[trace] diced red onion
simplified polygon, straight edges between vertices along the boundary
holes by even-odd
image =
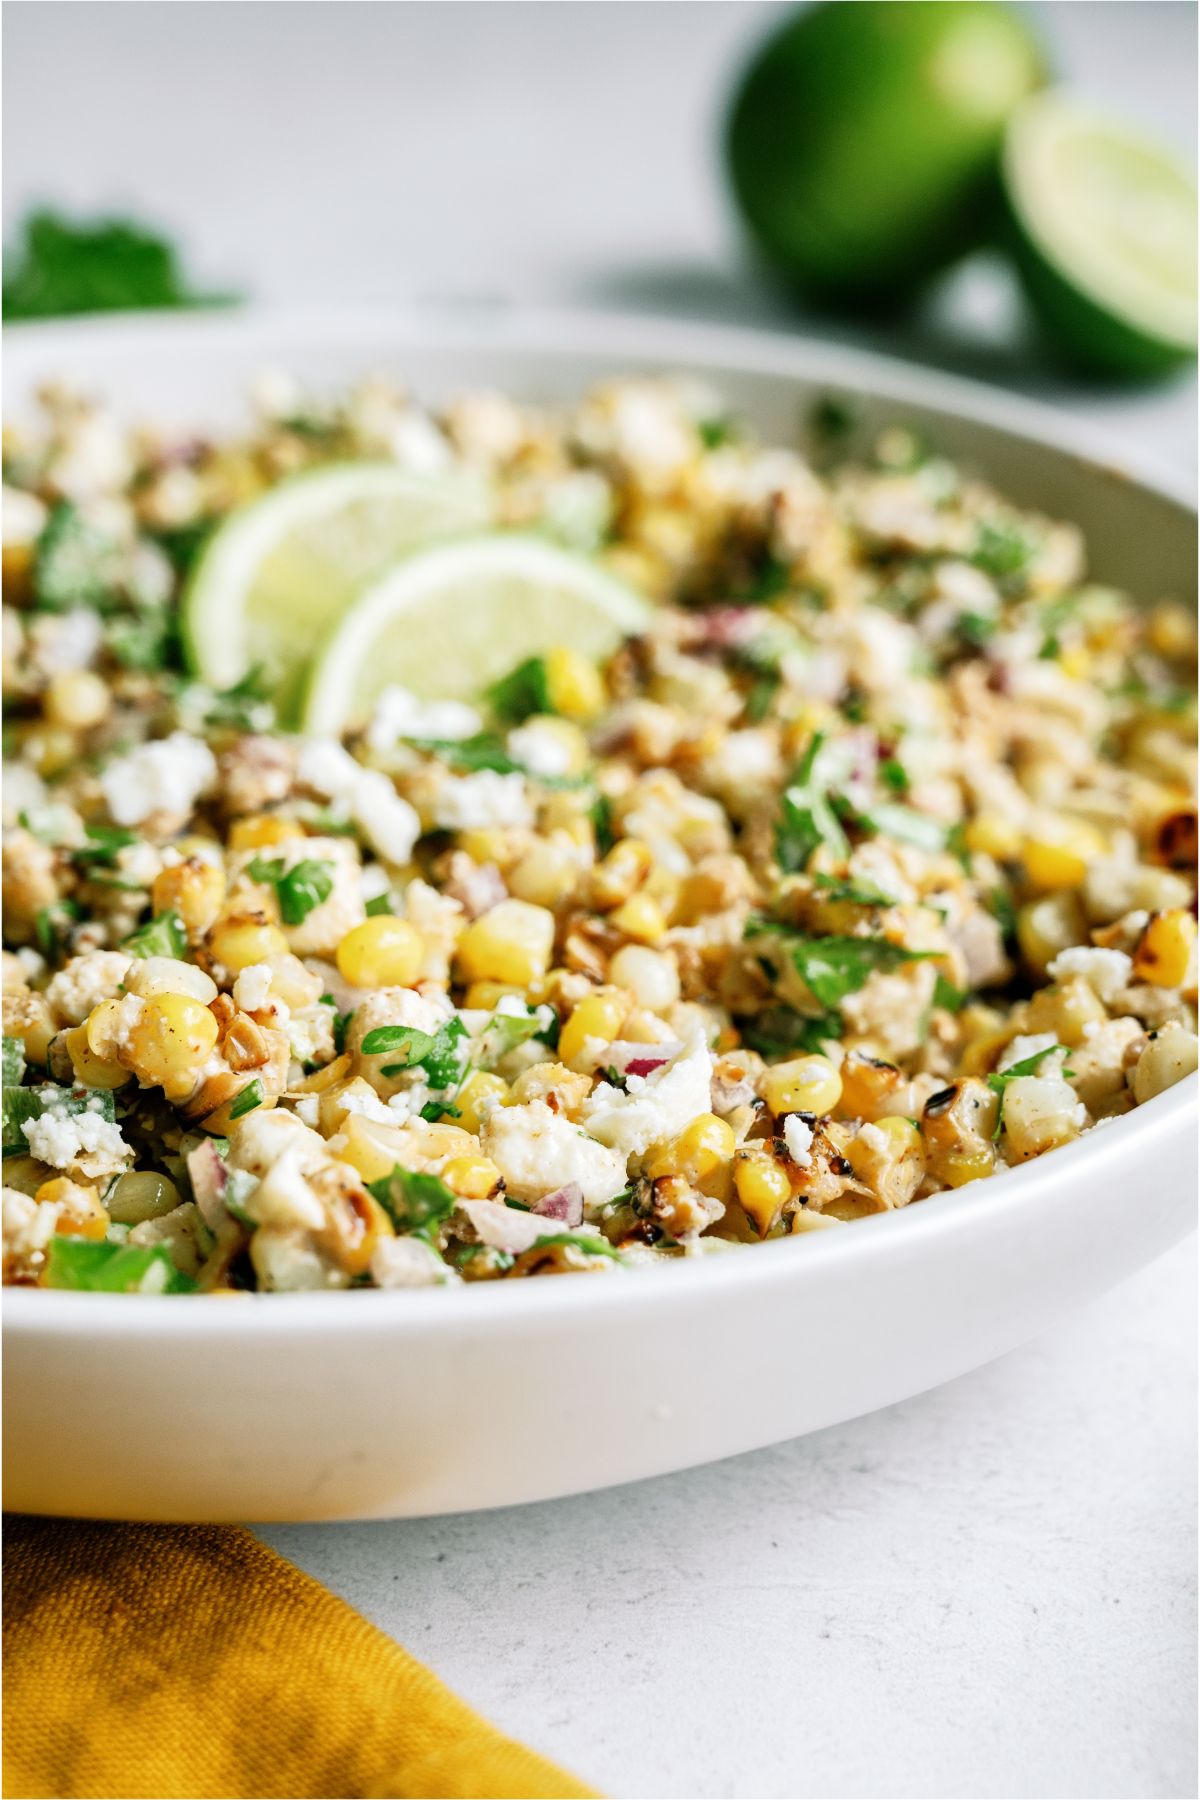
[[[525,1212],[491,1200],[459,1200],[455,1209],[456,1230],[466,1225],[467,1231],[463,1234],[487,1246],[518,1255],[531,1248],[542,1237],[557,1234],[568,1227],[558,1218],[533,1212]]]
[[[543,1218],[557,1220],[570,1227],[577,1227],[583,1223],[584,1210],[582,1190],[577,1183],[571,1182],[538,1200],[533,1207],[533,1213]]]
[[[211,1141],[205,1140],[187,1155],[186,1164],[196,1204],[205,1223],[212,1229],[216,1229],[224,1217],[223,1197],[229,1178],[227,1167]]]
[[[622,1076],[647,1076],[673,1061],[684,1047],[678,1039],[658,1044],[647,1044],[619,1041],[609,1044],[603,1053],[602,1066],[613,1069]]]

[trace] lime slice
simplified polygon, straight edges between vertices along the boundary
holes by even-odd
[[[1011,119],[1004,154],[1004,178],[1019,266],[1032,303],[1050,333],[1072,360],[1119,375],[1154,373],[1189,359],[1196,351],[1197,194],[1193,178],[1182,161],[1127,127],[1116,124],[1063,92],[1051,92],[1028,99]]]
[[[182,628],[187,661],[199,679],[219,690],[233,685],[256,665],[262,667],[285,720],[294,709],[309,656],[355,597],[405,554],[435,538],[479,528],[489,517],[484,485],[468,477],[422,478],[388,463],[337,463],[289,480],[228,516],[205,548],[183,596]]]
[[[338,625],[315,661],[304,709],[304,730],[317,735],[335,735],[366,718],[383,687],[396,683],[425,698],[473,699],[523,659],[563,643],[595,658],[609,654],[627,636],[645,631],[652,611],[644,600],[592,564],[533,536],[496,534],[431,548],[402,563],[359,599]]]

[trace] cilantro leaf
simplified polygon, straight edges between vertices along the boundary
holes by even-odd
[[[369,917],[390,915],[392,908],[390,895],[386,891],[371,898],[366,903],[365,907],[366,915]]]
[[[19,1087],[23,1077],[26,1064],[25,1051],[23,1040],[17,1037],[5,1035],[3,1041],[2,1081],[4,1089]]]
[[[176,1268],[166,1248],[161,1245],[147,1248],[57,1235],[50,1240],[46,1281],[49,1287],[79,1291],[157,1294],[175,1294],[195,1291],[195,1282]]]
[[[275,887],[283,922],[288,925],[299,925],[313,909],[328,898],[333,888],[333,865],[321,859],[305,859],[286,869],[282,859],[268,859],[259,856],[246,866],[245,872],[251,879]]]
[[[933,951],[912,951],[897,945],[882,937],[825,935],[809,936],[771,920],[750,918],[746,927],[746,937],[775,934],[783,937],[796,972],[820,1005],[828,1010],[834,1009],[843,998],[861,989],[873,972],[890,970],[909,962],[926,959],[940,953]]]
[[[264,1098],[262,1084],[258,1078],[254,1078],[239,1092],[229,1108],[230,1121],[238,1119],[261,1106]]]
[[[953,1012],[961,1011],[969,996],[968,991],[958,988],[939,971],[936,978],[933,1000],[933,1005]]]
[[[80,606],[110,612],[119,602],[124,559],[119,543],[90,523],[76,505],[64,500],[54,507],[38,539],[34,555],[32,580],[35,602],[42,610],[63,611]]]
[[[43,318],[134,309],[176,307],[205,303],[189,286],[180,269],[175,251],[169,242],[131,220],[115,218],[76,223],[48,210],[39,210],[26,217],[18,243],[9,252],[3,290],[3,315],[6,320]]]
[[[136,957],[143,958],[162,956],[177,959],[183,958],[188,946],[187,931],[180,916],[171,910],[156,916],[122,941],[122,947]]]
[[[939,851],[947,847],[948,835],[946,827],[931,816],[899,803],[882,802],[855,816],[861,826],[874,833],[888,836],[930,852]]]
[[[823,733],[815,732],[783,796],[781,816],[776,829],[776,855],[784,872],[793,873],[804,870],[814,850],[823,843],[838,857],[849,854],[849,842],[833,808],[827,782],[822,780],[819,763],[826,740]]]
[[[70,851],[73,862],[86,868],[103,867],[116,867],[118,850],[131,847],[139,842],[138,834],[119,827],[90,823],[85,827],[89,842]]]
[[[487,689],[487,697],[497,717],[506,724],[517,725],[533,714],[547,714],[554,710],[551,702],[545,658],[534,656],[520,663],[507,675]]]
[[[741,1036],[745,1045],[770,1060],[780,1059],[798,1050],[808,1053],[820,1053],[827,1042],[842,1037],[843,1024],[840,1014],[835,1012],[813,1017],[801,1014],[792,1007],[777,1005],[752,1018],[740,1021]]]
[[[813,875],[814,882],[826,892],[826,896],[830,901],[857,905],[890,907],[897,904],[895,897],[867,882],[844,880],[835,876],[818,872]]]
[[[438,1177],[408,1170],[397,1164],[388,1176],[368,1184],[368,1190],[383,1208],[398,1231],[420,1238],[432,1245],[438,1229],[451,1215],[456,1204],[456,1196]]]
[[[48,961],[56,961],[65,949],[70,928],[80,917],[79,907],[72,899],[60,899],[53,904],[38,911],[35,921],[35,938],[39,949]]]

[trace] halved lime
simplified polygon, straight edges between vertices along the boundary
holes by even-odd
[[[1078,363],[1121,375],[1151,374],[1189,359],[1196,352],[1197,272],[1197,194],[1193,177],[1181,160],[1130,128],[1114,122],[1064,92],[1052,91],[1026,100],[1010,121],[1004,153],[1004,179],[1019,266],[1033,306],[1066,355]]]
[[[652,612],[646,601],[591,563],[532,536],[492,534],[435,547],[408,558],[361,596],[334,631],[315,660],[304,708],[304,730],[317,735],[336,735],[365,718],[385,685],[398,684],[425,698],[474,698],[525,658],[562,644],[596,657],[607,655],[626,637],[645,630]]]
[[[187,662],[201,680],[218,689],[230,687],[255,666],[261,666],[285,720],[293,709],[312,651],[357,595],[406,553],[437,538],[479,528],[488,518],[488,498],[483,483],[466,476],[422,478],[389,463],[338,463],[292,478],[229,515],[208,543],[188,583],[182,603],[182,626]]]

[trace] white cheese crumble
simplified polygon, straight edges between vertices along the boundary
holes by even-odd
[[[247,966],[239,973],[233,987],[233,998],[236,1006],[247,1012],[256,1012],[266,1007],[269,999],[272,976],[272,971],[267,963],[258,963]]]
[[[425,701],[399,685],[388,685],[380,694],[367,730],[367,743],[375,750],[389,750],[402,738],[422,738],[459,741],[481,732],[482,720],[475,708],[457,700]]]
[[[586,1207],[596,1207],[615,1197],[626,1186],[625,1165],[621,1155],[591,1138],[541,1100],[522,1106],[497,1107],[485,1118],[479,1134],[484,1151],[499,1167],[509,1193],[518,1199],[533,1200],[572,1182],[580,1186]]]
[[[1048,972],[1052,980],[1061,981],[1073,975],[1082,977],[1105,1005],[1113,1003],[1130,983],[1133,972],[1132,959],[1121,950],[1099,947],[1073,946],[1060,952],[1049,966]]]
[[[127,755],[111,761],[100,775],[100,783],[111,818],[119,825],[128,827],[143,823],[159,812],[183,819],[189,818],[199,797],[216,781],[217,763],[206,742],[185,732],[176,731],[167,738],[142,744]]]
[[[381,857],[399,865],[408,861],[422,828],[415,809],[395,791],[389,779],[379,771],[364,768],[335,740],[311,739],[302,746],[298,763],[298,778],[322,796],[342,803]]]
[[[712,1058],[703,1031],[694,1031],[676,1061],[646,1077],[627,1076],[625,1093],[606,1083],[600,1083],[584,1106],[588,1131],[601,1142],[619,1150],[625,1158],[644,1155],[651,1145],[675,1137],[699,1115],[711,1109]]]
[[[442,829],[461,830],[497,827],[530,827],[534,821],[534,810],[527,796],[524,777],[518,772],[502,774],[492,770],[483,770],[467,775],[447,778],[438,791],[433,803],[433,822]]]
[[[118,1127],[97,1113],[85,1112],[69,1115],[48,1110],[39,1117],[23,1121],[21,1128],[33,1156],[55,1168],[65,1169],[83,1156],[97,1156],[120,1163],[131,1153]]]
[[[785,1117],[783,1128],[783,1135],[788,1152],[793,1162],[801,1167],[808,1167],[811,1162],[811,1147],[813,1140],[813,1130],[805,1121],[796,1115],[790,1114]]]
[[[508,753],[532,773],[540,776],[557,777],[571,773],[572,755],[568,744],[552,722],[534,719],[510,731],[507,740]]]

